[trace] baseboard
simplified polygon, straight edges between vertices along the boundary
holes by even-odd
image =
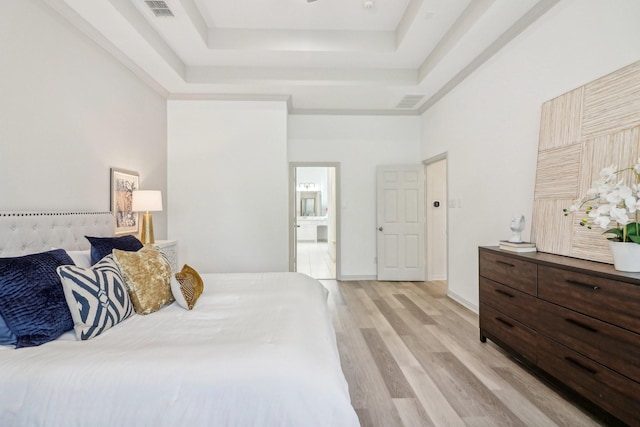
[[[444,276],[436,276],[429,279],[426,281],[446,281],[447,279],[446,275],[442,275]]]
[[[340,275],[342,276],[336,280],[345,281],[372,281],[377,280],[377,276],[376,275],[370,276],[348,275]]]
[[[479,313],[479,309],[478,306],[461,297],[453,292],[452,293],[449,289],[447,292],[447,296],[455,301],[460,304],[477,314]]]

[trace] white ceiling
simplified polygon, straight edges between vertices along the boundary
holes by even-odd
[[[144,0],[44,0],[51,6],[164,95],[172,99],[198,99],[287,100],[292,113],[391,114],[418,114],[434,103],[560,0],[373,0],[373,7],[365,7],[366,0],[165,0],[174,17],[155,17]],[[415,105],[398,107],[405,95],[420,95]]]

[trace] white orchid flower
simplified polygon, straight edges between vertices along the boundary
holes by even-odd
[[[607,182],[611,180],[611,179],[615,177],[617,168],[616,166],[612,165],[613,166],[606,167],[601,170],[599,174],[601,178],[605,180],[605,182]]]
[[[631,196],[632,192],[630,188],[626,186],[617,187],[610,193],[606,196],[606,200],[610,203],[614,204],[618,204],[625,200],[626,198]]]
[[[619,225],[623,226],[629,224],[631,221],[627,214],[627,212],[625,208],[610,207],[610,211],[609,215],[611,219],[611,220],[616,221]]]
[[[600,227],[605,230],[608,229],[608,225],[611,221],[609,217],[607,216],[600,216],[596,218],[595,218],[593,222]]]
[[[588,217],[595,219],[600,217],[603,216],[608,216],[610,212],[610,210],[613,205],[605,204],[607,205],[601,205],[595,209],[592,209],[587,212]]]
[[[623,168],[624,174],[613,165],[602,169],[590,188],[567,209],[563,210],[565,214],[581,211],[585,213],[581,219],[580,225],[594,224],[605,230],[610,229],[612,222],[617,228],[624,227],[633,222],[638,222],[637,216],[640,211],[640,156],[637,162],[631,167]],[[631,178],[629,183],[625,182],[624,177]]]
[[[626,208],[629,213],[634,213],[639,210],[640,210],[640,200],[639,200],[632,196],[628,196],[630,197],[625,198],[624,203]]]

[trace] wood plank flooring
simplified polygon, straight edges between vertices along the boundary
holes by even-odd
[[[595,426],[604,425],[572,404],[513,360],[491,341],[483,344],[479,340],[477,315],[446,297],[446,284],[442,282],[393,282],[359,281],[340,282],[323,280],[323,284],[330,290],[330,303],[342,365],[349,387],[352,403],[363,427],[492,426]]]

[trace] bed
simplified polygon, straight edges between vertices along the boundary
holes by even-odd
[[[73,331],[66,332],[56,339],[38,346],[16,349],[0,345],[0,425],[59,426],[119,426],[128,425],[179,426],[359,426],[358,419],[351,405],[346,381],[342,372],[327,301],[327,290],[317,281],[299,273],[263,273],[259,274],[203,274],[204,290],[192,311],[173,303],[149,315],[134,315],[96,337],[86,341],[77,341]],[[83,235],[111,235],[113,230],[109,213],[83,214],[65,215],[8,216],[0,213],[0,257],[15,256],[58,247],[78,251],[89,250]]]

